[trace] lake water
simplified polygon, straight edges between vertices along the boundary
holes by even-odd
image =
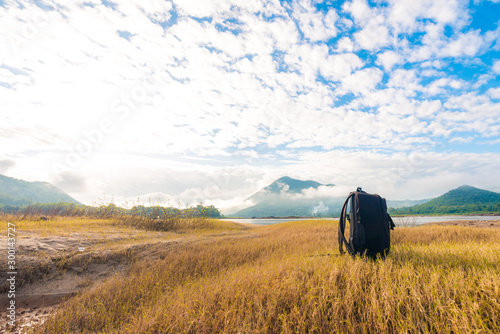
[[[455,221],[459,220],[463,221],[476,220],[496,220],[500,219],[500,216],[415,216],[413,217],[393,217],[395,224],[406,223],[405,225],[419,225],[427,223],[436,222]],[[309,219],[317,219],[338,220],[338,218],[294,218],[290,219],[220,219],[226,221],[231,221],[241,223],[257,225],[269,225],[292,221],[297,221]]]
[[[487,220],[499,220],[500,216],[416,216],[412,217],[393,217],[394,222],[397,224],[401,222],[408,222],[413,223],[414,220],[416,223],[411,225],[418,225],[428,223],[436,222],[457,221],[464,221]]]
[[[257,225],[269,225],[281,223],[285,222],[296,221],[315,219],[319,219],[338,220],[338,218],[301,218],[279,219],[254,219],[248,218],[246,219],[222,219],[220,220],[226,221],[230,221],[240,223],[250,224]]]

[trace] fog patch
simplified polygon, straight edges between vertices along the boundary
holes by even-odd
[[[16,165],[16,163],[14,160],[8,159],[0,159],[0,173],[4,173]]]
[[[324,213],[328,212],[329,208],[329,207],[325,205],[323,201],[320,201],[317,206],[314,206],[312,210],[312,214],[313,216],[320,215]]]
[[[81,175],[77,173],[69,171],[59,173],[54,181],[55,185],[65,191],[69,192],[78,193],[83,192],[86,188],[87,182],[85,178]]]
[[[332,186],[323,185],[316,188],[310,188],[304,189],[301,193],[292,195],[293,199],[304,199],[319,198],[342,197],[347,197],[350,192],[356,190],[356,188],[351,186],[342,186],[344,185]]]

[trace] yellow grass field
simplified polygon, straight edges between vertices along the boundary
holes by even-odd
[[[429,226],[396,228],[392,235],[392,251],[385,261],[372,261],[338,254],[337,223],[331,220],[310,220],[259,227],[252,227],[212,220],[192,221],[184,228],[179,224],[169,232],[153,231],[122,224],[115,219],[59,218],[42,221],[16,221],[20,238],[37,237],[67,239],[77,236],[88,241],[86,250],[80,253],[70,250],[49,251],[47,255],[55,265],[47,265],[45,276],[34,273],[25,279],[25,290],[38,279],[49,281],[70,274],[74,268],[80,268],[79,277],[105,263],[117,270],[98,276],[89,274],[85,281],[41,323],[29,328],[36,333],[500,333],[500,229],[456,226]],[[41,266],[45,261],[41,255],[32,254],[31,266]]]

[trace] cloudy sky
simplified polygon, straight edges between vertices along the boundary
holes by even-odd
[[[337,185],[341,194],[358,186],[391,199],[416,199],[437,196],[464,183],[500,192],[500,54],[499,1],[424,0],[330,1],[235,1],[182,0],[162,1],[119,0],[57,1],[47,0],[25,1],[0,0],[0,174],[32,181],[47,180],[86,204],[112,196],[117,203],[129,199],[193,202],[204,201],[224,209],[243,203],[244,198],[283,175]]]

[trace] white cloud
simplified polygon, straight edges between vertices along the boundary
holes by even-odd
[[[328,206],[325,205],[323,201],[321,201],[317,204],[319,205],[314,206],[311,212],[313,214],[311,215],[316,215],[320,214],[325,213],[329,210]]]
[[[463,143],[470,143],[476,138],[472,137],[465,137],[467,138],[461,137],[454,137],[450,139],[450,142]]]
[[[496,88],[490,88],[488,91],[489,96],[490,96],[494,99],[500,100],[500,87]]]
[[[442,105],[441,101],[437,100],[429,101],[430,100],[425,100],[417,107],[416,114],[420,119],[423,119],[432,117],[438,114],[442,109]]]
[[[466,56],[473,57],[478,53],[480,49],[484,47],[486,43],[478,30],[470,31],[464,34],[460,34],[453,40],[446,44],[440,52],[440,56],[445,57],[455,57]]]
[[[356,41],[361,49],[365,49],[370,51],[377,50],[389,44],[390,40],[389,29],[385,25],[383,21],[384,20],[382,16],[378,16],[369,22],[361,31],[354,33],[354,37]]]
[[[14,160],[10,159],[1,159],[0,157],[0,172],[3,173],[7,172],[8,170],[16,165],[16,163]]]
[[[85,176],[76,173],[71,171],[66,171],[57,175],[57,177],[54,183],[57,186],[64,189],[69,192],[74,193],[83,193],[85,190],[87,182]]]
[[[352,189],[346,186],[329,186],[323,185],[316,188],[309,188],[305,189],[299,194],[292,195],[294,199],[302,199],[319,198],[340,197],[344,196],[349,193]]]
[[[421,1],[403,0],[391,0],[389,10],[388,21],[396,30],[399,33],[403,32],[410,33],[420,29],[421,25],[418,20],[427,19],[431,19],[440,25],[451,25],[455,27],[462,27],[469,20],[469,14],[466,8],[466,2],[458,0],[425,0]]]
[[[337,29],[335,26],[338,16],[334,8],[325,13],[319,12],[312,6],[311,0],[300,0],[294,2],[292,6],[293,10],[293,14],[292,15],[298,22],[300,29],[306,38],[310,40],[311,42],[324,41],[337,35]]]
[[[368,4],[365,0],[354,0],[350,2],[345,2],[343,5],[343,10],[351,14],[355,21],[361,23],[366,21],[373,16],[373,10]]]
[[[341,52],[343,52],[352,53],[354,49],[354,44],[350,38],[346,37],[341,37],[338,41],[337,43],[337,47],[336,51]]]
[[[356,55],[353,53],[344,53],[336,55],[330,55],[323,59],[319,61],[320,67],[319,69],[322,75],[326,77],[327,79],[335,81],[339,81],[351,75],[353,71],[361,67],[363,64],[362,60]]]
[[[354,191],[358,185],[368,192],[377,193],[388,199],[417,199],[433,197],[440,195],[447,190],[466,184],[493,190],[492,186],[500,183],[500,177],[493,171],[499,167],[499,157],[497,153],[482,154],[474,153],[436,153],[428,151],[416,151],[409,153],[383,154],[370,151],[358,152],[338,151],[323,153],[308,153],[301,157],[302,163],[297,167],[303,170],[309,170],[310,166],[315,166],[313,173],[332,164],[336,166],[335,170],[329,170],[327,180],[347,190]],[[326,177],[321,172],[316,175]],[[305,179],[311,176],[306,174]]]
[[[365,95],[372,91],[381,80],[383,75],[382,71],[377,68],[367,68],[355,72],[350,76],[347,77],[342,80],[342,88],[349,92],[360,93]]]
[[[490,73],[486,74],[481,74],[475,82],[473,83],[472,88],[477,89],[486,84],[492,80],[494,76]]]
[[[492,69],[494,73],[499,74],[500,74],[500,60],[496,60],[493,64]]]
[[[414,96],[417,91],[421,91],[423,89],[420,83],[420,78],[419,78],[416,70],[397,69],[393,71],[390,75],[389,82],[388,80],[387,86],[397,88],[399,89],[399,93],[403,92],[407,96]]]
[[[400,55],[393,51],[387,51],[378,55],[377,63],[383,66],[386,71],[391,71],[392,67],[403,62],[403,58]]]
[[[217,16],[220,12],[230,11],[231,2],[217,2],[203,1],[179,0],[175,0],[174,4],[178,11],[183,14],[189,16],[193,16],[202,18],[205,17]]]
[[[449,88],[456,89],[458,89],[462,87],[463,83],[457,80],[455,80],[447,78],[442,78],[432,82],[425,87],[424,90],[427,94],[431,96],[445,93]]]
[[[364,97],[352,102],[352,109],[364,105],[381,106],[383,110],[394,113],[396,107],[415,102],[404,100],[423,90],[414,71],[394,71],[387,85],[396,89],[378,90],[383,74],[377,67],[365,67],[365,62],[355,53],[333,53],[324,45],[297,44],[298,33],[292,21],[281,16],[271,21],[265,21],[250,12],[256,8],[238,7],[240,35],[217,30],[215,24],[227,24],[225,18],[233,13],[223,4],[202,9],[213,14],[212,23],[200,22],[180,16],[176,25],[165,31],[159,25],[141,18],[140,12],[130,5],[117,6],[118,10],[126,16],[133,16],[138,24],[127,28],[124,19],[109,8],[84,8],[84,14],[77,14],[81,7],[70,7],[65,14],[71,21],[71,29],[46,27],[54,32],[54,44],[60,38],[71,39],[71,34],[77,34],[78,42],[68,48],[59,48],[58,57],[62,57],[60,63],[52,61],[50,67],[36,63],[34,58],[27,59],[37,74],[36,80],[48,87],[60,87],[59,91],[35,89],[40,103],[54,106],[57,102],[58,108],[47,108],[47,112],[31,121],[39,123],[49,115],[60,123],[70,123],[71,115],[65,111],[72,107],[85,117],[81,122],[65,128],[66,133],[58,131],[59,143],[53,142],[61,148],[61,138],[71,138],[73,143],[66,142],[65,147],[72,149],[81,142],[84,132],[92,131],[99,123],[103,113],[113,113],[113,96],[118,97],[131,95],[135,88],[146,87],[159,78],[159,82],[145,101],[133,104],[128,117],[112,118],[115,130],[107,136],[103,147],[125,147],[128,152],[169,153],[189,152],[204,155],[227,155],[225,148],[237,145],[241,147],[253,147],[264,144],[273,147],[288,143],[290,147],[305,147],[319,145],[330,147],[336,143],[351,146],[358,142],[333,137],[322,124],[331,124],[346,136],[352,129],[330,110],[334,100],[350,92]],[[380,11],[364,10],[364,1],[347,6],[357,21],[367,26],[373,23],[382,24]],[[392,50],[378,56],[382,65],[389,69],[402,58]],[[272,59],[271,53],[275,48],[284,50],[283,63],[295,72],[277,72],[281,64]],[[372,127],[375,121],[373,115],[357,112],[361,124]],[[118,25],[134,34],[131,43],[119,37],[116,32]],[[332,89],[317,82],[318,72],[328,80],[338,81],[339,85]],[[347,50],[353,47],[348,37],[343,37],[337,44],[337,50]],[[300,14],[312,13],[313,7],[308,2],[295,6]],[[78,43],[100,56],[99,62],[87,56]],[[152,16],[171,8],[167,3],[165,8],[155,7],[146,10]],[[426,89],[431,93],[436,93],[446,85],[438,82]],[[446,84],[458,90],[460,82],[443,79]],[[77,59],[81,66],[65,65],[65,59]],[[88,28],[83,22],[101,17],[98,23]],[[113,57],[101,44],[113,46],[117,51]],[[376,131],[365,143],[375,143],[379,136]],[[110,25],[114,26],[111,34],[100,34]],[[268,11],[284,14],[273,4]],[[307,124],[298,129],[293,128],[297,122]],[[146,64],[139,63],[143,55],[147,56]],[[60,18],[54,24],[65,25],[65,21]],[[80,91],[86,91],[88,95],[82,98]],[[48,61],[52,54],[42,54]],[[127,101],[120,101],[119,106],[124,107]],[[400,123],[405,125],[408,119],[403,118]],[[58,37],[59,30],[67,35]],[[160,19],[170,19],[170,13]]]

